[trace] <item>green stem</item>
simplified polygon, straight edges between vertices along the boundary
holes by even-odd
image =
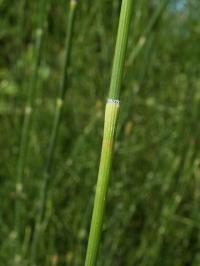
[[[122,4],[120,18],[116,43],[114,58],[110,87],[109,94],[109,98],[118,99],[122,81],[123,69],[125,60],[125,56],[127,47],[127,43],[129,27],[130,22],[132,1],[130,0],[128,1],[123,1]]]
[[[59,95],[56,104],[56,108],[54,122],[51,138],[49,149],[46,162],[45,169],[46,172],[50,172],[53,157],[55,150],[58,133],[63,106],[63,104],[67,88],[68,88],[68,69],[70,65],[70,61],[72,42],[72,38],[74,26],[75,10],[76,10],[77,2],[76,0],[71,0],[70,3],[70,8],[67,26],[66,39],[65,52],[65,56],[64,67],[62,83],[61,83]]]
[[[90,231],[87,250],[85,264],[85,266],[95,266],[97,262],[98,248],[99,250],[104,215],[105,209],[106,199],[108,188],[111,167],[114,142],[114,138],[115,134],[119,109],[119,101],[118,99],[122,82],[123,70],[127,45],[132,10],[132,6],[133,0],[123,0],[122,2],[120,18],[117,37],[111,80],[108,103],[106,105],[102,149],[99,170],[96,191],[93,211]]]
[[[42,228],[42,223],[44,216],[46,201],[47,199],[48,185],[51,174],[51,168],[56,147],[56,143],[58,136],[64,100],[67,88],[68,88],[68,70],[70,63],[70,59],[72,43],[72,39],[74,24],[75,12],[77,4],[77,0],[70,0],[70,7],[67,25],[65,52],[64,68],[62,82],[61,84],[58,99],[57,97],[56,107],[54,120],[49,147],[46,163],[44,169],[44,179],[42,180],[42,184],[40,188],[39,206],[38,213],[36,218],[36,222],[31,251],[31,264],[34,265],[37,255],[37,248],[39,241],[40,235]]]
[[[28,147],[29,136],[31,125],[32,111],[34,102],[35,94],[36,87],[38,78],[38,72],[40,64],[44,29],[45,22],[46,4],[46,0],[43,0],[40,5],[40,10],[39,27],[37,31],[36,41],[35,56],[35,60],[33,69],[33,73],[28,95],[27,104],[25,108],[24,120],[23,123],[21,139],[18,164],[17,169],[16,195],[15,210],[15,230],[17,235],[17,239],[19,239],[21,234],[21,208],[22,206],[21,201],[23,193],[23,181],[24,171],[26,164],[26,159]]]

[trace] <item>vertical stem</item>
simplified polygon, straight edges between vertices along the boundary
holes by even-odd
[[[70,7],[68,19],[67,24],[66,38],[65,53],[64,67],[63,76],[62,82],[60,88],[59,95],[56,102],[56,107],[54,120],[48,152],[47,157],[46,163],[44,169],[44,179],[42,180],[42,184],[40,188],[39,205],[38,213],[36,218],[36,222],[31,251],[31,264],[34,265],[37,257],[37,249],[42,228],[42,223],[44,215],[48,189],[48,185],[51,173],[51,168],[54,155],[55,151],[56,145],[60,124],[64,100],[66,92],[68,85],[68,70],[70,63],[70,59],[72,43],[72,39],[74,24],[75,12],[77,4],[77,0],[70,0]]]
[[[112,71],[110,87],[109,92],[109,98],[118,99],[119,97],[120,90],[122,81],[123,71],[127,46],[128,34],[132,8],[131,9],[133,0],[123,0],[122,3],[120,18],[116,43],[114,58]]]
[[[105,111],[104,130],[102,148],[99,170],[96,191],[93,211],[90,231],[87,250],[85,264],[85,266],[95,266],[97,261],[98,249],[99,249],[104,215],[107,194],[111,167],[114,142],[114,138],[115,134],[119,109],[119,101],[118,99],[122,82],[123,70],[127,45],[132,9],[133,0],[123,0],[122,2],[120,18],[117,37],[111,80],[109,95],[109,98],[107,102]]]
[[[36,42],[36,48],[35,60],[33,69],[33,73],[31,82],[28,95],[27,104],[25,108],[24,119],[22,129],[21,141],[20,146],[18,163],[17,170],[16,191],[15,214],[15,230],[17,235],[17,239],[21,238],[20,237],[21,231],[21,200],[23,192],[23,179],[24,171],[26,164],[26,159],[28,147],[29,136],[31,124],[32,110],[33,108],[35,92],[38,78],[38,72],[41,59],[41,55],[43,36],[45,22],[46,0],[42,0],[40,6],[40,11],[39,26],[37,31]]]
[[[64,68],[63,73],[62,83],[61,83],[59,95],[56,104],[56,108],[54,122],[53,128],[51,136],[51,139],[48,152],[47,159],[45,167],[45,172],[50,172],[54,153],[56,145],[56,141],[57,139],[60,122],[60,119],[62,114],[63,104],[67,88],[68,88],[68,69],[70,65],[71,50],[72,44],[72,37],[73,33],[74,25],[75,12],[77,4],[77,0],[71,0],[70,3],[70,8],[68,20],[67,25],[66,39],[65,52]]]
[[[97,256],[100,240],[103,221],[104,212],[105,206],[106,196],[108,188],[109,178],[112,160],[113,147],[114,143],[114,137],[117,120],[119,108],[119,101],[111,101],[109,100],[106,105],[105,115],[104,130],[103,140],[99,171],[96,192],[93,212],[88,247],[85,265],[89,266],[90,265],[96,265]]]

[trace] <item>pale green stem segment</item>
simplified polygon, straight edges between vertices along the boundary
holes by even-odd
[[[102,148],[98,178],[94,206],[93,212],[90,232],[87,253],[85,264],[87,266],[92,266],[96,264],[97,256],[100,240],[102,228],[104,212],[108,187],[110,172],[112,161],[112,157],[115,131],[119,109],[119,101],[109,100],[106,105],[105,115],[104,130]]]

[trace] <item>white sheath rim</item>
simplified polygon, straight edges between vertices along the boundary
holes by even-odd
[[[120,101],[116,99],[109,99],[111,98],[107,99],[107,103],[118,104],[120,104]]]

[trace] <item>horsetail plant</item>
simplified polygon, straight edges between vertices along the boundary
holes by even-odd
[[[40,191],[39,204],[38,212],[36,217],[36,221],[31,250],[31,261],[33,266],[35,262],[37,255],[37,247],[39,242],[40,234],[42,228],[42,224],[44,216],[48,190],[48,184],[50,180],[51,174],[51,169],[53,158],[55,153],[56,143],[58,136],[61,119],[62,112],[63,108],[63,104],[67,88],[68,88],[68,69],[70,65],[70,61],[72,42],[73,29],[74,27],[75,13],[77,4],[77,0],[70,0],[70,5],[68,19],[67,23],[66,36],[65,52],[64,67],[63,76],[58,97],[56,102],[56,106],[53,126],[51,136],[46,162],[44,168],[44,180],[43,178]]]
[[[106,105],[105,112],[104,129],[102,147],[100,163],[95,197],[92,218],[87,249],[85,262],[85,266],[95,266],[97,262],[98,248],[99,250],[104,215],[105,209],[106,199],[108,188],[111,167],[114,142],[114,138],[116,130],[118,114],[119,110],[119,97],[123,74],[123,69],[125,61],[125,56],[127,47],[128,35],[130,24],[132,10],[132,6],[133,0],[122,0],[121,12],[120,17],[114,58],[109,93],[109,97]]]
[[[31,125],[32,112],[35,98],[35,92],[37,84],[39,68],[41,60],[41,55],[43,39],[45,24],[46,16],[47,0],[42,0],[40,3],[40,11],[38,24],[38,28],[36,34],[35,59],[33,69],[33,74],[31,79],[31,83],[29,88],[28,95],[27,103],[25,108],[23,125],[22,127],[21,144],[20,142],[19,156],[17,168],[16,192],[15,211],[15,231],[17,235],[17,243],[20,238],[21,232],[21,220],[20,222],[21,216],[21,201],[23,193],[23,179],[24,171],[26,164],[26,157],[28,148],[29,136]]]

